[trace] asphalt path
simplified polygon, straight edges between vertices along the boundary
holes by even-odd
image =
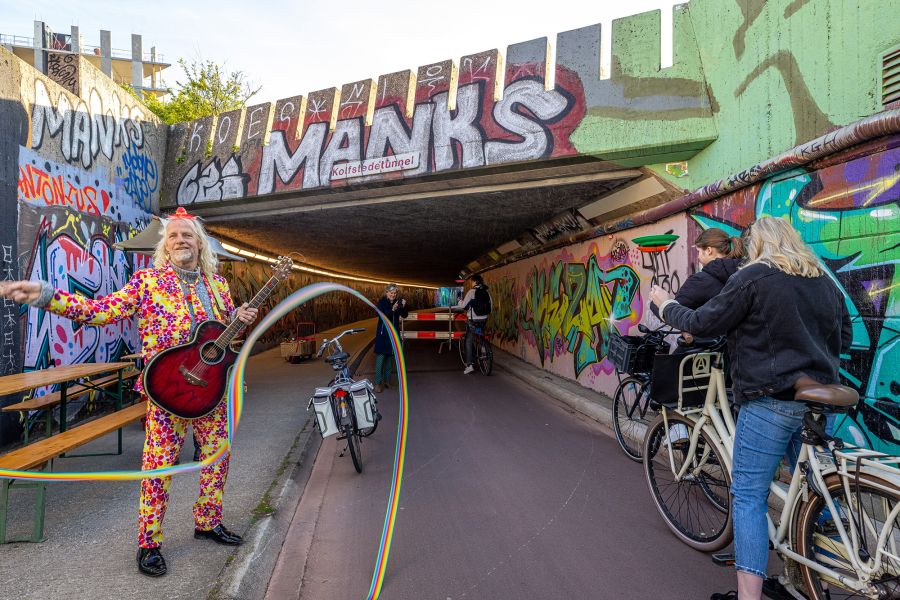
[[[408,346],[410,405],[408,444],[399,511],[382,598],[420,600],[555,598],[706,600],[712,592],[734,588],[734,571],[713,565],[708,556],[688,548],[671,535],[653,507],[640,465],[625,458],[613,439],[595,422],[580,416],[500,370],[490,376],[464,375],[457,355],[436,355],[436,343],[418,342]],[[375,435],[363,441],[364,473],[355,473],[349,455],[339,456],[343,443],[329,437],[322,445],[294,522],[303,524],[303,535],[289,534],[269,589],[269,597],[300,597],[312,600],[365,598],[370,584],[389,491],[398,409],[396,388],[379,395],[379,408],[385,417]],[[358,375],[371,377],[371,360]]]

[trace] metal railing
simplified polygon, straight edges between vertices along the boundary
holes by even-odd
[[[34,38],[0,33],[0,45],[34,48]],[[111,48],[111,57],[119,59],[132,60],[132,54],[130,50]],[[82,45],[81,50],[82,54],[87,55],[100,56],[102,52],[101,46],[89,45]],[[164,55],[160,53],[156,53],[155,58],[151,52],[143,52],[142,61],[147,62],[164,63]],[[70,51],[71,45],[67,45],[69,50],[63,49],[45,48],[50,51]]]

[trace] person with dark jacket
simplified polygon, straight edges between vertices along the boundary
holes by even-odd
[[[664,322],[698,336],[715,336],[727,333],[732,354],[731,371],[735,401],[741,405],[735,433],[732,475],[734,545],[738,575],[738,597],[742,600],[760,600],[768,560],[767,503],[770,482],[781,457],[788,453],[794,464],[800,449],[799,436],[806,404],[793,400],[795,384],[803,377],[825,384],[839,383],[840,354],[849,348],[853,333],[843,296],[810,249],[786,220],[763,216],[752,225],[747,240],[748,263],[730,278],[720,293],[696,311],[681,305],[658,286],[651,288],[650,298],[659,305]]]
[[[391,344],[389,332],[383,321],[379,319],[377,323],[374,350],[376,356],[375,367],[375,392],[382,392],[382,387],[389,388],[392,371],[393,359],[393,349]],[[408,316],[405,299],[398,299],[399,289],[395,284],[389,284],[385,289],[384,293],[377,305],[377,309],[387,317],[396,330],[400,330],[400,319]]]
[[[687,278],[677,292],[674,298],[680,305],[693,309],[699,308],[722,290],[731,275],[736,272],[744,258],[744,249],[740,238],[730,236],[720,228],[711,228],[701,232],[693,244],[697,250],[701,269]],[[688,346],[693,342],[693,335],[683,332],[682,337]],[[654,315],[661,319],[656,303],[651,303],[650,308]]]

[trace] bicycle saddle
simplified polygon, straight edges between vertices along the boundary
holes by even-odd
[[[795,389],[794,400],[820,405],[832,411],[845,412],[856,405],[859,400],[857,391],[847,386],[836,384],[822,384],[805,375],[799,378],[794,385]]]
[[[346,352],[341,352],[326,357],[325,362],[329,363],[333,363],[337,361],[341,361],[342,362],[347,360],[351,356]]]

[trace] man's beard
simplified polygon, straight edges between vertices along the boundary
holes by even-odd
[[[190,249],[180,249],[172,252],[172,256],[173,262],[177,263],[180,265],[185,265],[189,264],[194,261],[195,257],[194,251]]]

